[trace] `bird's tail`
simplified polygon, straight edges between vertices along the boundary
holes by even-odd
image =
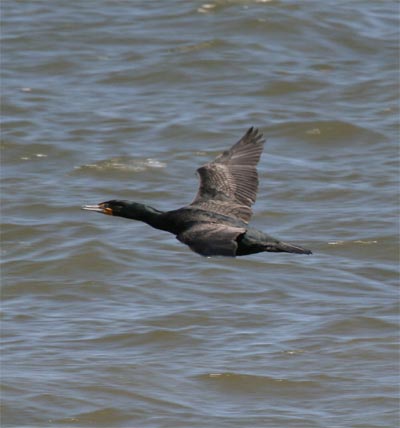
[[[272,244],[266,246],[265,251],[272,252],[284,252],[291,253],[304,254],[308,254],[306,255],[312,254],[312,250],[306,249],[300,246],[288,243],[282,242],[279,241]]]

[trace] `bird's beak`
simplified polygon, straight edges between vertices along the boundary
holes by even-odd
[[[107,207],[106,204],[102,203],[101,204],[91,205],[83,205],[81,208],[84,210],[92,211],[102,213],[108,215],[113,215],[113,213],[112,208]]]

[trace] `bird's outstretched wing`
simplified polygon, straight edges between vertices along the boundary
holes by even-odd
[[[251,206],[255,203],[258,186],[258,176],[256,167],[258,163],[263,149],[263,145],[265,141],[262,134],[258,130],[251,127],[241,139],[228,150],[224,152],[213,161],[204,165],[197,170],[200,177],[200,184],[198,192],[194,200],[190,206],[196,208],[220,214],[238,219],[246,223],[250,220],[252,213]]]

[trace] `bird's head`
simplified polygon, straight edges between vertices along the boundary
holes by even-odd
[[[123,200],[112,200],[104,202],[94,205],[83,205],[81,209],[101,213],[108,215],[117,216],[138,220],[145,220],[149,213],[156,210],[143,204],[135,202]]]
[[[102,213],[108,215],[112,215],[116,216],[120,215],[126,208],[129,202],[121,200],[112,200],[93,205],[86,205],[82,206],[82,209],[85,210],[97,212]]]

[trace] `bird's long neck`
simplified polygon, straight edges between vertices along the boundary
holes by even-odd
[[[127,218],[144,222],[155,228],[159,229],[162,228],[160,223],[161,217],[164,212],[151,207],[140,203],[133,202],[129,204],[119,213],[117,215]]]

